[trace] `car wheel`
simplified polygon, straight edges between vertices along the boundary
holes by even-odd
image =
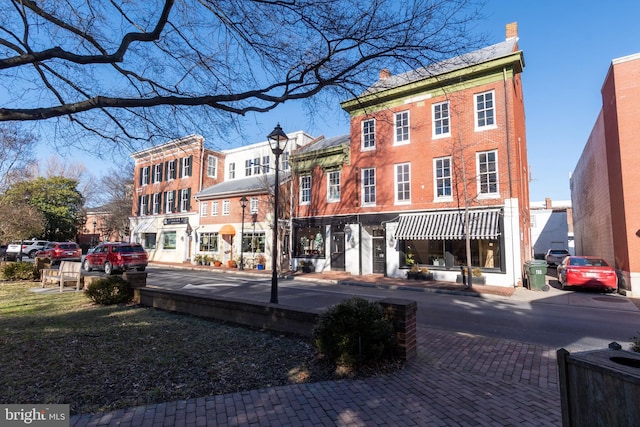
[[[90,272],[92,269],[90,265],[88,260],[84,260],[83,267],[85,271]]]
[[[104,271],[106,275],[110,275],[113,274],[113,267],[111,263],[110,262],[106,262],[104,265]]]
[[[145,267],[139,267],[135,270],[140,271],[145,271]]]
[[[33,250],[28,253],[29,258],[34,259],[36,254],[37,250]]]

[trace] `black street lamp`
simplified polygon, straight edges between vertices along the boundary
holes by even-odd
[[[96,230],[97,222],[94,218],[93,223],[93,231],[92,242],[92,246],[95,246],[96,244]]]
[[[277,243],[278,227],[278,213],[279,191],[279,156],[283,153],[288,141],[288,138],[278,123],[272,132],[267,136],[270,147],[275,157],[274,201],[274,213],[273,236],[272,259],[272,269],[271,296],[270,303],[278,304],[278,274],[277,269],[278,247]]]
[[[241,228],[240,251],[240,261],[239,270],[243,270],[244,268],[243,251],[244,247],[243,243],[244,239],[244,227],[245,207],[246,209],[248,199],[244,195],[239,199],[242,210],[242,224]]]

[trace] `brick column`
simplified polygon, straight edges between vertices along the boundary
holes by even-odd
[[[416,319],[417,309],[417,303],[413,301],[389,298],[378,302],[382,307],[385,314],[386,318],[392,321],[395,329],[396,349],[398,355],[403,361],[408,361],[417,356],[417,323]]]
[[[134,290],[134,296],[133,300],[136,304],[140,304],[140,297],[139,288],[143,288],[146,287],[147,272],[131,271],[127,271],[123,273],[123,279],[128,282],[133,286]]]

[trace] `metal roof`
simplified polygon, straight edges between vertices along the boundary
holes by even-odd
[[[234,179],[225,181],[202,190],[193,196],[197,199],[204,199],[224,197],[245,194],[260,194],[265,193],[274,187],[275,173],[263,174],[240,179]],[[279,176],[280,185],[290,179],[290,171],[280,171]]]

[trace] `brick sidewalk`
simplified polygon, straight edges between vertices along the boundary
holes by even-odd
[[[143,406],[97,415],[71,416],[71,426],[307,426],[460,426],[561,426],[561,419],[555,350],[543,346],[428,328],[418,327],[418,357],[403,369],[391,374],[359,380],[345,380],[285,386]]]

